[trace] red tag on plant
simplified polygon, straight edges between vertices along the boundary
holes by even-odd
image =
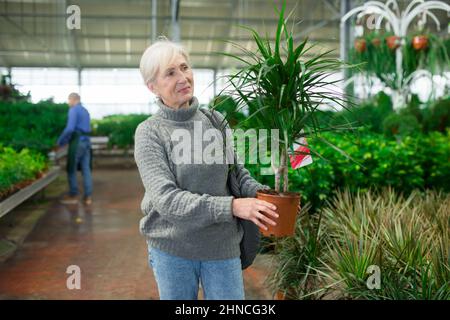
[[[299,143],[294,143],[294,150],[297,152],[301,152],[301,154],[291,155],[289,155],[290,159],[291,166],[293,169],[297,169],[304,166],[311,164],[313,162],[312,158],[310,154],[310,150],[307,146],[307,143],[306,138],[302,137],[299,142],[301,143],[297,144]]]

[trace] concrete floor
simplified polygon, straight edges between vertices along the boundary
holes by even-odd
[[[48,188],[58,187],[58,196],[50,197],[45,214],[41,217],[32,231],[10,259],[0,264],[0,299],[158,299],[158,291],[152,272],[147,263],[146,243],[138,228],[138,224],[141,217],[140,204],[143,194],[143,190],[137,170],[125,170],[121,169],[109,170],[93,169],[94,190],[93,203],[90,207],[82,204],[74,205],[62,205],[57,200],[65,191],[65,180]],[[265,284],[265,279],[271,267],[271,258],[267,255],[260,255],[252,267],[244,271],[244,276],[247,299],[271,299],[271,295]],[[81,272],[81,290],[68,290],[66,284],[67,278],[71,275],[65,272],[70,265],[79,265]]]

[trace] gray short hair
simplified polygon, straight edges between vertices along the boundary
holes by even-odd
[[[183,46],[177,43],[173,42],[169,40],[164,36],[160,36],[157,41],[148,47],[144,52],[141,58],[140,63],[140,71],[144,81],[146,85],[154,81],[157,75],[160,70],[171,62],[177,54],[182,54],[189,64],[189,56],[187,52]]]
[[[71,93],[70,93],[68,97],[72,99],[74,99],[80,101],[80,95],[78,93],[74,92],[73,92]]]

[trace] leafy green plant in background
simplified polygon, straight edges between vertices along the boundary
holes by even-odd
[[[365,101],[349,110],[343,110],[335,113],[333,124],[340,125],[349,122],[357,126],[363,126],[371,131],[380,133],[384,130],[382,124],[384,119],[390,114],[394,113],[392,102],[390,97],[383,92],[380,92],[369,100]]]
[[[25,148],[36,150],[45,155],[50,151],[55,144],[58,137],[66,125],[68,106],[65,104],[56,104],[50,101],[42,101],[35,104],[28,102],[18,102],[14,103],[4,102],[0,102],[0,143],[10,146],[17,150]]]
[[[383,124],[383,131],[386,136],[394,137],[401,136],[408,136],[420,133],[421,127],[417,119],[414,115],[401,115],[394,113],[384,119]]]
[[[138,125],[149,117],[149,115],[143,114],[128,114],[126,115],[113,115],[107,116],[100,120],[93,120],[92,123],[93,135],[98,136],[107,136],[109,140],[108,144],[109,148],[115,147],[123,149],[130,149],[134,144],[134,134]]]
[[[428,108],[423,110],[423,128],[424,132],[438,131],[443,132],[448,128],[450,128],[450,97],[446,97],[437,101]]]
[[[387,130],[385,120],[391,122],[395,120],[400,125],[403,121],[403,117],[408,124],[406,130],[402,130],[402,136],[408,135],[412,132],[420,132],[427,133],[433,131],[439,131],[445,134],[446,128],[450,128],[450,100],[449,96],[441,98],[434,102],[423,104],[416,94],[412,94],[409,102],[401,109],[395,112],[393,109],[391,98],[383,92],[379,92],[378,94],[356,106],[350,110],[344,110],[336,112],[332,111],[323,111],[324,116],[319,115],[318,120],[320,124],[323,117],[332,119],[332,123],[336,126],[347,123],[350,123],[356,127],[363,127],[377,133],[386,133],[388,137],[393,137],[393,133]],[[391,120],[386,120],[389,116]],[[417,121],[411,118],[414,117]]]
[[[336,189],[345,187],[354,192],[380,188],[390,186],[399,192],[410,193],[416,188],[420,190],[432,189],[450,191],[450,133],[450,129],[444,134],[437,132],[404,137],[399,141],[388,138],[381,134],[377,134],[361,128],[359,134],[349,136],[324,133],[326,139],[343,150],[360,164],[350,160],[322,141],[311,139],[309,144],[314,146],[325,158],[314,158],[313,165],[302,168],[303,170],[290,170],[291,177],[290,181],[293,189],[302,190],[302,204],[311,204],[311,212],[315,212],[322,207],[326,199],[334,195]],[[270,176],[260,175],[260,168],[256,165],[246,164],[246,168],[263,183],[272,186],[273,182]]]
[[[48,162],[44,155],[34,151],[24,148],[19,153],[10,147],[2,146],[0,143],[0,199],[1,199],[19,189],[24,185],[35,179],[48,168]]]
[[[418,139],[418,147],[415,151],[415,155],[414,156],[419,158],[420,165],[423,169],[424,183],[424,187],[431,190],[432,188],[449,192],[450,190],[450,142],[450,129],[447,129],[447,134],[442,134],[438,132],[433,132]]]

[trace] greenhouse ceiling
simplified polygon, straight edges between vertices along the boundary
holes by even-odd
[[[178,37],[182,44],[189,50],[193,67],[221,69],[236,66],[236,61],[216,53],[220,52],[235,53],[240,52],[226,40],[230,40],[250,50],[257,50],[249,32],[239,26],[245,24],[270,37],[274,34],[277,22],[274,7],[282,1],[266,0],[111,0],[106,1],[92,0],[64,1],[36,0],[8,0],[0,2],[0,67],[53,67],[88,68],[135,68],[144,49],[158,36],[163,35],[173,39]],[[293,10],[293,18],[297,24],[293,25],[299,40],[307,36],[311,41],[319,45],[310,52],[334,49],[334,56],[339,56],[340,44],[340,32],[339,25],[344,5],[353,6],[363,1],[343,0],[307,0],[291,1],[287,0],[287,11]],[[79,30],[73,22],[75,12],[72,5],[79,7]]]

